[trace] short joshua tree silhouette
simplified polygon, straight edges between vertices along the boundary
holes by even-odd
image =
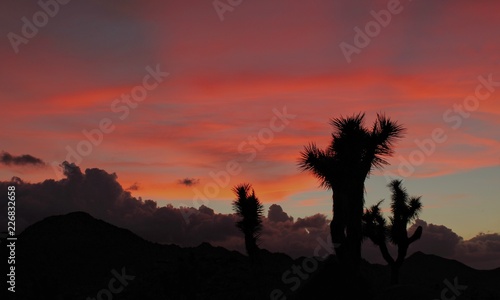
[[[405,188],[401,187],[402,182],[399,180],[394,180],[388,185],[392,192],[392,197],[391,210],[393,215],[390,219],[390,224],[387,224],[386,220],[380,210],[379,206],[383,201],[378,202],[377,204],[366,210],[363,216],[364,236],[369,238],[372,242],[380,248],[383,257],[389,265],[391,269],[391,284],[397,284],[399,281],[399,270],[406,256],[409,245],[419,239],[422,234],[422,226],[418,227],[411,237],[408,237],[407,228],[408,223],[417,218],[422,208],[420,197],[409,197]],[[398,247],[398,254],[396,260],[391,256],[386,245],[387,240]]]
[[[243,232],[245,239],[245,245],[248,256],[253,263],[257,259],[258,248],[257,243],[262,229],[262,220],[264,207],[255,195],[255,193],[250,184],[242,184],[232,188],[237,197],[232,204],[235,211],[242,219],[235,224]]]

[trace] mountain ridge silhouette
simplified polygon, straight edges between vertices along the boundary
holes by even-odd
[[[282,281],[284,273],[291,270],[292,266],[301,266],[306,257],[292,259],[288,255],[261,250],[261,264],[253,268],[248,261],[248,257],[238,252],[204,243],[196,247],[180,247],[176,245],[163,245],[148,241],[130,231],[95,218],[84,212],[73,212],[68,214],[48,217],[26,228],[18,237],[17,269],[18,295],[21,299],[80,299],[95,298],[99,291],[106,288],[113,277],[112,270],[119,272],[124,268],[127,274],[136,276],[120,294],[118,299],[270,299],[271,290],[280,289],[291,299],[306,299],[325,290],[334,288],[329,280],[331,270],[335,268],[335,257],[320,263],[310,280],[301,281],[298,290],[292,293],[291,286]],[[469,286],[460,299],[500,299],[500,290],[497,286],[500,281],[500,268],[488,271],[476,270],[459,262],[420,252],[416,252],[407,258],[402,268],[402,283],[412,282],[411,290],[418,289],[437,297],[445,286],[444,280],[452,281],[456,276],[459,282]],[[394,291],[388,288],[389,274],[386,266],[364,262],[362,267],[366,275],[375,280],[367,288],[377,297]],[[403,283],[397,293],[408,293]],[[383,296],[387,299],[400,299]]]

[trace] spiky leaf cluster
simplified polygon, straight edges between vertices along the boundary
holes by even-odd
[[[389,185],[392,192],[392,197],[391,208],[392,216],[390,219],[390,233],[389,237],[392,243],[396,244],[396,245],[407,239],[406,225],[417,218],[422,208],[422,205],[420,201],[421,197],[409,197],[407,191],[402,185],[402,180],[393,180]]]
[[[407,191],[402,185],[402,181],[398,180],[394,180],[387,186],[392,190],[391,209],[392,214],[388,225],[380,209],[380,205],[383,200],[374,205],[366,210],[363,216],[364,235],[372,240],[374,244],[379,245],[386,242],[387,238],[392,243],[396,245],[412,243],[415,240],[420,238],[422,231],[420,226],[410,239],[407,234],[407,227],[408,223],[416,219],[421,211],[422,205],[420,201],[421,197],[409,197]]]
[[[262,227],[262,220],[264,208],[260,201],[255,195],[255,193],[250,184],[241,184],[232,189],[236,195],[236,199],[232,203],[233,209],[242,219],[235,224],[245,235],[250,235],[257,239],[259,238]]]
[[[364,120],[365,114],[360,113],[349,117],[341,117],[332,119],[329,123],[333,126],[332,138],[329,146],[325,150],[320,149],[313,143],[308,144],[301,153],[299,161],[299,168],[303,170],[312,172],[314,176],[319,179],[321,187],[334,189],[337,186],[347,186],[350,180],[364,180],[366,176],[370,174],[373,168],[380,168],[388,163],[386,159],[393,154],[393,145],[396,140],[402,137],[405,129],[399,124],[393,121],[381,114],[377,114],[377,117],[371,129],[364,126]]]

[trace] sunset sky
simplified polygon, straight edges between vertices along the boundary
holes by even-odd
[[[330,119],[365,112],[367,127],[371,125],[377,113],[383,113],[407,127],[406,136],[397,143],[390,166],[374,172],[366,182],[366,206],[385,198],[384,208],[389,208],[390,192],[387,185],[391,178],[403,179],[410,195],[421,196],[424,207],[420,217],[428,223],[444,225],[468,240],[480,233],[500,233],[500,40],[498,35],[500,3],[496,1],[284,1],[245,0],[226,11],[214,7],[213,1],[172,0],[164,1],[72,1],[47,8],[54,13],[44,22],[42,8],[34,1],[9,1],[0,3],[1,37],[0,99],[1,103],[0,134],[0,180],[6,181],[15,175],[31,183],[64,178],[56,165],[67,159],[84,169],[99,168],[117,174],[119,183],[134,196],[157,201],[158,206],[207,206],[220,213],[231,213],[232,187],[243,182],[251,183],[266,209],[274,202],[295,218],[322,213],[331,218],[331,192],[322,190],[313,176],[298,169],[297,162],[304,145],[314,141],[323,149],[330,140]],[[109,133],[102,133],[102,142],[93,144],[83,132],[96,132],[104,122]],[[123,100],[140,90],[148,92],[142,101]],[[22,162],[20,155],[31,155],[45,163]],[[78,160],[67,149],[89,151]],[[235,175],[224,177],[228,164]],[[377,18],[388,21],[385,25],[374,25]],[[356,51],[346,55],[345,44]],[[359,36],[368,29],[371,36]],[[202,193],[204,200],[193,201]],[[39,26],[25,24],[34,20]]]

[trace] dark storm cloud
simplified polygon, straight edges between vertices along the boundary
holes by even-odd
[[[298,218],[296,222],[294,223],[293,228],[296,229],[302,228],[306,229],[307,227],[308,231],[311,228],[320,228],[329,222],[326,220],[326,216],[322,214],[316,214],[314,215],[309,217],[303,218]]]
[[[57,181],[52,179],[46,180],[40,183],[27,183],[16,177],[10,181],[0,182],[0,190],[7,190],[8,185],[16,184],[17,209],[20,213],[16,217],[16,225],[19,233],[33,223],[49,216],[64,214],[75,211],[85,211],[98,218],[132,231],[148,240],[161,243],[171,243],[183,246],[195,246],[205,242],[245,253],[243,235],[234,224],[240,218],[234,214],[221,214],[204,205],[198,208],[190,207],[174,208],[171,204],[160,208],[155,201],[132,197],[130,192],[126,190],[118,183],[116,174],[95,168],[86,169],[83,173],[75,164],[63,163],[63,172],[66,178]],[[283,252],[293,257],[323,255],[332,250],[329,225],[330,221],[325,215],[319,214],[294,220],[278,205],[270,205],[268,216],[263,218],[263,228],[260,240],[260,247],[273,252]],[[410,246],[408,255],[416,251],[437,255],[458,260],[476,268],[491,268],[500,266],[500,234],[481,234],[466,241],[446,226],[430,224],[422,220],[418,220],[409,229],[410,235],[418,225],[423,227],[422,238]],[[363,247],[363,257],[372,262],[384,263],[377,248],[373,246],[369,240],[365,240]],[[1,201],[0,206],[1,211],[6,211],[7,201]],[[1,214],[0,220],[3,224],[7,223],[6,214]],[[397,249],[390,246],[392,253]],[[190,222],[185,222],[188,215]]]
[[[214,216],[214,210],[204,205],[202,205],[201,207],[200,205],[199,212],[200,212],[210,216]]]
[[[75,211],[85,211],[95,217],[128,229],[149,240],[161,243],[173,243],[183,246],[194,246],[206,241],[216,245],[244,252],[244,244],[243,235],[234,224],[240,218],[234,214],[221,214],[204,205],[198,208],[191,207],[175,208],[171,205],[159,208],[156,202],[134,197],[118,183],[116,174],[95,168],[90,168],[83,171],[76,164],[64,162],[62,167],[65,178],[58,181],[50,179],[36,184],[26,183],[16,177],[18,210],[24,212],[17,216],[19,233],[30,224],[49,216],[64,214]],[[319,244],[316,240],[319,236],[328,237],[328,222],[325,215],[315,215],[311,217],[302,218],[296,223],[277,205],[273,205],[269,213],[272,217],[277,211],[280,222],[263,217],[263,229],[260,246],[271,251],[288,253],[294,256],[313,255],[314,245]],[[0,182],[0,188],[5,187],[13,182]],[[6,202],[1,202],[0,208],[5,209]],[[0,221],[4,221],[5,216],[0,216]],[[190,222],[185,222],[188,215]]]
[[[178,183],[186,186],[193,186],[199,183],[199,179],[193,178],[185,178],[184,179],[180,179],[179,178]]]
[[[136,191],[140,189],[140,187],[138,183],[136,182],[134,183],[129,187],[125,190],[133,191]]]
[[[472,267],[480,269],[491,269],[500,267],[500,235],[496,233],[490,234],[485,234],[481,233],[469,240],[465,240],[448,227],[441,225],[430,224],[422,220],[418,219],[407,231],[410,236],[418,226],[422,226],[423,230],[421,239],[410,245],[408,255],[418,251],[460,261]],[[369,240],[365,240],[363,247],[363,255],[367,260],[381,263],[385,263],[380,254],[379,249],[374,246]],[[394,254],[398,251],[394,246],[389,245],[390,251]]]
[[[65,178],[58,181],[51,179],[36,184],[26,183],[19,178],[15,178],[17,194],[17,208],[21,213],[16,217],[18,231],[22,230],[31,224],[49,216],[64,214],[74,211],[84,211],[89,213],[93,216],[119,226],[129,229],[147,239],[164,243],[174,243],[186,246],[197,245],[204,241],[216,242],[232,236],[241,236],[234,225],[236,217],[232,215],[215,214],[213,210],[204,206],[198,208],[174,208],[171,204],[164,207],[158,207],[156,202],[133,197],[130,192],[124,189],[117,180],[117,175],[97,168],[90,168],[83,171],[75,164],[64,162],[62,168]],[[188,210],[193,210],[197,212],[190,214],[189,223],[184,220]],[[1,182],[0,187],[5,188],[13,183],[14,179],[7,182]],[[2,201],[0,208],[6,210],[6,202]],[[7,222],[5,216],[1,215],[0,220]]]
[[[276,204],[272,204],[269,208],[268,215],[268,219],[272,222],[284,222],[289,220],[293,222],[293,218],[288,216],[289,215],[285,212],[284,212],[281,206]]]
[[[416,220],[415,224],[411,226],[408,230],[411,234],[418,226],[422,226],[423,232],[421,239],[412,245],[413,250],[417,251],[421,251],[425,253],[430,253],[445,257],[453,257],[456,253],[458,245],[464,240],[450,229],[445,226],[441,225],[428,224],[428,223],[422,220]]]
[[[420,251],[424,253],[433,254],[444,257],[451,258],[461,254],[457,250],[463,239],[446,226],[440,225],[429,224],[423,220],[417,219],[414,224],[408,228],[408,235],[411,236],[418,226],[422,226],[423,230],[421,238],[409,246],[408,255],[410,255],[415,252]],[[381,258],[379,249],[373,245],[371,241],[367,239],[364,243],[365,248],[364,250],[365,258],[370,261],[375,261],[381,263],[385,263],[385,261]],[[388,247],[395,257],[397,250],[392,244],[388,243]]]
[[[459,260],[467,264],[483,269],[491,269],[500,267],[500,234],[496,233],[489,234],[481,233],[469,240],[463,241],[456,250],[462,255]]]
[[[42,166],[46,164],[40,159],[30,155],[26,154],[16,156],[4,151],[3,150],[0,154],[0,163],[7,165],[12,165],[23,166],[27,165],[40,166]]]

